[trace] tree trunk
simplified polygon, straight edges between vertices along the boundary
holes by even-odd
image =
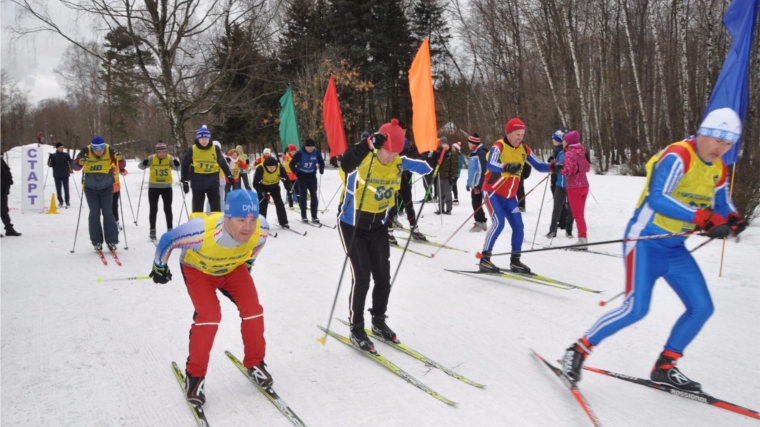
[[[567,38],[570,49],[573,62],[576,86],[578,91],[581,111],[583,134],[585,138],[589,138],[590,136],[589,128],[590,130],[586,101],[582,84],[582,78],[580,72],[580,66],[578,57],[576,53],[576,48],[574,38],[574,34],[575,28],[572,8],[568,8],[565,17],[568,37]]]
[[[678,34],[681,52],[680,64],[681,80],[680,78],[683,109],[683,127],[684,135],[690,135],[692,113],[689,100],[690,99],[689,92],[690,82],[688,70],[687,42],[686,38],[688,30],[688,23],[685,2],[688,0],[675,0],[675,3],[678,26],[677,32]]]
[[[634,54],[632,40],[630,32],[627,7],[625,5],[622,0],[618,2],[622,10],[622,14],[623,22],[629,49],[629,56],[634,78],[639,106],[640,118],[643,129],[647,151],[651,151],[651,143],[646,115],[643,100],[636,62],[636,59]]]

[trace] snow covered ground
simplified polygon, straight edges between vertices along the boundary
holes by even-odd
[[[277,390],[308,426],[587,426],[591,424],[558,380],[529,354],[532,347],[553,361],[606,310],[597,303],[623,290],[623,260],[600,255],[555,251],[524,255],[522,260],[538,273],[605,292],[601,296],[576,290],[564,290],[490,277],[470,277],[446,272],[443,268],[474,269],[474,253],[481,249],[485,233],[468,233],[469,224],[448,244],[471,251],[467,254],[443,249],[433,260],[407,253],[391,295],[388,322],[403,342],[487,387],[475,389],[378,342],[377,351],[458,405],[449,408],[352,349],[330,338],[323,348],[317,326],[326,324],[344,256],[336,230],[298,225],[298,215],[288,211],[293,228],[309,232],[305,238],[279,229],[279,236],[268,241],[252,272],[265,312],[268,366]],[[1,239],[2,426],[191,426],[195,423],[169,366],[172,360],[184,366],[193,311],[179,272],[177,253],[169,262],[175,279],[165,286],[146,281],[97,282],[97,277],[112,278],[148,275],[155,247],[149,240],[147,189],[143,193],[136,225],[123,187],[126,238],[122,233],[119,255],[125,265],[102,265],[90,247],[84,206],[75,253],[71,254],[80,200],[58,215],[20,214],[20,186],[15,185],[10,198],[12,221],[23,236]],[[727,243],[723,277],[718,278],[721,244],[716,241],[694,252],[712,291],[716,311],[691,346],[679,367],[716,397],[760,410],[760,291],[756,277],[760,248],[760,227],[757,221],[740,239]],[[605,426],[757,426],[758,421],[731,412],[587,372],[581,388]],[[208,419],[213,426],[291,425],[224,356],[226,348],[242,359],[238,314],[233,304],[222,296],[223,317],[211,356],[206,386]],[[589,359],[588,365],[646,378],[683,306],[664,281],[656,286],[648,317],[605,341]],[[619,176],[589,176],[594,197],[586,202],[590,241],[621,238],[645,179]],[[424,206],[421,229],[442,243],[472,212],[464,178],[459,179],[460,203],[451,216],[437,217],[431,204]],[[542,183],[528,198],[524,216],[526,238],[533,238],[544,188]],[[136,212],[143,175],[131,160],[126,185]],[[536,242],[546,244],[552,197],[546,194]],[[321,182],[327,201],[339,187],[338,171],[328,167]],[[347,318],[350,279],[347,275],[341,288],[336,316]],[[9,152],[11,171],[20,177],[20,151]],[[508,228],[497,243],[494,252],[509,251]],[[334,226],[337,197],[322,220]],[[176,185],[173,209],[176,217],[184,201]],[[535,171],[525,186],[529,190],[543,177]],[[618,253],[620,245],[598,246],[597,250]],[[427,253],[437,248],[411,243],[413,249]],[[346,335],[348,328],[334,321],[331,329]],[[402,251],[391,248],[394,271]],[[48,178],[46,200],[54,190],[52,177]],[[159,210],[159,233],[164,232],[163,212]],[[691,248],[704,241],[695,237],[688,243]],[[553,244],[572,243],[562,235]],[[415,199],[421,199],[423,189],[417,185]],[[493,258],[506,267],[508,257]]]

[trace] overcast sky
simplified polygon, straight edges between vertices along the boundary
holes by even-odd
[[[23,88],[29,90],[35,103],[48,98],[61,98],[65,96],[65,92],[59,84],[53,71],[59,64],[64,50],[71,44],[59,35],[49,32],[40,33],[33,37],[28,37],[22,40],[13,40],[14,36],[9,27],[18,25],[17,6],[11,2],[2,1],[2,51],[0,55],[0,66]],[[75,34],[89,33],[83,22],[76,23],[75,15],[65,8],[57,1],[45,1],[47,6],[56,23],[65,31]],[[20,23],[29,29],[38,25],[39,21],[26,18]]]

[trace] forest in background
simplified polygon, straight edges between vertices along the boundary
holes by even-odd
[[[278,130],[279,100],[290,84],[293,90],[301,139],[312,137],[327,150],[322,123],[322,101],[330,74],[334,74],[349,142],[395,117],[412,124],[407,72],[423,39],[430,39],[438,126],[451,142],[476,132],[488,143],[501,137],[507,119],[519,116],[527,125],[526,142],[541,154],[551,149],[551,134],[559,128],[578,129],[585,146],[592,151],[595,171],[642,175],[646,160],[666,145],[696,132],[732,40],[721,21],[729,0],[282,0],[235,0],[204,2],[197,0],[145,0],[134,5],[83,0],[65,4],[102,30],[100,40],[84,40],[65,33],[47,10],[21,0],[11,0],[23,11],[12,31],[19,40],[42,31],[55,31],[71,41],[55,73],[68,96],[36,101],[2,72],[2,149],[36,141],[37,131],[77,149],[86,145],[95,133],[103,136],[130,157],[141,158],[152,152],[156,141],[165,140],[179,152],[193,142],[195,129],[205,123],[227,149],[242,144],[249,154],[280,147]],[[756,173],[760,152],[760,30],[756,30],[750,69],[749,101],[733,193],[740,212],[755,212],[760,200],[760,174]]]

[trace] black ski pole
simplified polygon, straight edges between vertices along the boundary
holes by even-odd
[[[143,190],[144,185],[144,181],[145,175],[148,169],[144,169],[144,172],[143,177],[141,183],[141,187],[138,199],[138,205],[137,216],[139,216],[140,207],[141,203],[141,197]],[[137,224],[137,220],[135,217],[135,221],[134,222],[136,226]]]
[[[358,225],[358,216],[362,209],[365,196],[369,183],[373,166],[376,156],[374,152],[370,152],[372,156],[368,170],[364,188],[362,191],[358,208],[354,213],[357,217],[354,225],[349,243],[346,247],[346,254],[337,287],[334,299],[328,319],[327,325],[325,329],[329,331],[334,312],[339,294],[339,292],[351,251],[353,247],[354,242]],[[326,331],[324,337],[317,338],[322,345],[326,345],[327,332]],[[337,226],[340,227],[340,220]],[[361,178],[357,175],[357,180]]]

